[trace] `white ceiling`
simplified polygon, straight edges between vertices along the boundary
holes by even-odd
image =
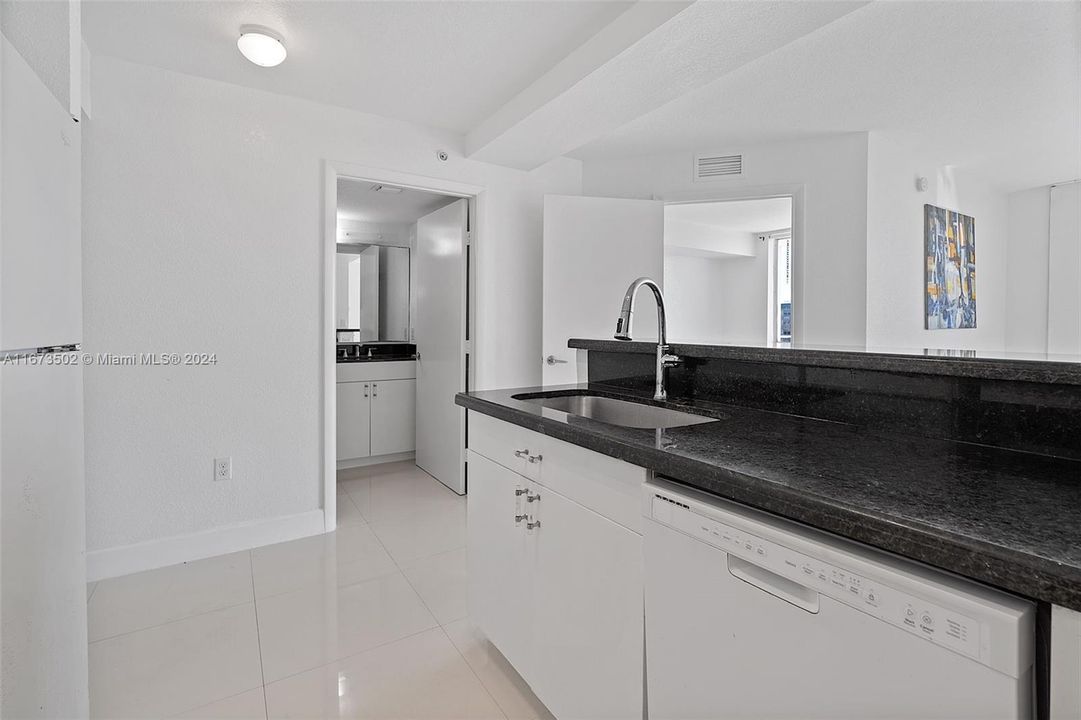
[[[666,205],[664,209],[666,222],[670,220],[694,223],[716,229],[737,232],[761,232],[791,228],[791,198],[771,198],[766,199],[739,201],[681,204]]]
[[[1081,2],[847,1],[678,2],[664,6],[602,1],[344,2],[276,0],[266,2],[85,0],[82,25],[92,52],[461,132],[475,158],[527,169],[563,153],[587,160],[675,151],[734,152],[753,144],[848,132],[885,131],[917,139],[935,159],[985,176],[1005,191],[1075,178],[1081,170]],[[266,25],[284,33],[290,56],[282,66],[267,70],[250,65],[234,49],[238,27],[246,23]]]
[[[208,78],[304,98],[463,133],[472,128],[628,8],[629,2],[562,0],[529,1],[344,2],[272,0],[267,2],[88,0],[82,6],[82,28],[91,52]],[[263,25],[283,34],[289,55],[281,67],[260,69],[242,58],[235,45],[242,24]]]
[[[338,219],[362,222],[385,224],[394,223],[410,223],[456,200],[458,198],[412,189],[403,189],[401,193],[377,192],[372,189],[378,185],[369,181],[354,180],[340,177],[337,182],[338,205],[337,214]]]
[[[875,2],[857,10],[765,56],[755,60],[571,153],[578,158],[589,159],[672,151],[737,152],[743,145],[843,132],[877,130],[901,133],[920,139],[930,153],[948,157],[948,162],[997,179],[1014,190],[1076,177],[1081,168],[1081,2]]]

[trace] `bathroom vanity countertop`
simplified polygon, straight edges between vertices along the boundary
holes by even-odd
[[[380,356],[339,359],[335,362],[339,364],[366,363],[377,362],[410,362],[415,361],[416,355],[407,355],[405,356]]]
[[[649,396],[608,386],[584,384],[464,393],[455,396],[458,405],[646,468],[700,490],[758,508],[1028,597],[1081,611],[1081,462],[972,444],[898,435],[887,436],[851,425],[711,402],[675,400],[665,406],[714,417],[716,422],[663,430],[630,429],[597,422],[514,398],[517,394],[555,391],[573,394],[582,392],[651,403]]]

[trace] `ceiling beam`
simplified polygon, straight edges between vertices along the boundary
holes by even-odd
[[[867,3],[863,0],[814,2],[765,0],[758,2],[638,2],[471,131],[466,137],[466,153],[473,159],[529,170],[570,152],[667,103],[838,19]]]

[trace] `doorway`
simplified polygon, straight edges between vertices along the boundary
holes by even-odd
[[[668,309],[669,337],[674,342],[711,344],[784,346],[791,343],[793,330],[792,259],[793,197],[777,197],[669,204],[664,206],[664,292]]]
[[[409,460],[459,495],[465,493],[464,438],[464,411],[453,403],[455,393],[469,389],[471,256],[479,188],[354,167],[328,164],[326,175],[326,215],[324,235],[324,506],[328,531],[335,527],[337,470]]]

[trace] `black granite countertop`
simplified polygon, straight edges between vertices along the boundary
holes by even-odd
[[[761,363],[783,363],[828,368],[871,370],[905,373],[1072,385],[1081,385],[1081,357],[1063,355],[938,350],[932,349],[871,349],[818,346],[793,347],[789,346],[765,347],[729,345],[706,345],[683,343],[669,343],[670,351],[677,355],[695,358],[714,358],[751,361]],[[569,348],[611,352],[652,354],[656,353],[656,342],[629,342],[575,338],[568,341]]]
[[[602,385],[581,385],[474,392],[455,396],[458,405],[640,466],[706,492],[761,509],[1038,600],[1081,611],[1081,462],[972,444],[899,435],[889,436],[846,424],[705,401],[675,401],[665,405],[715,417],[716,422],[660,431],[622,428],[574,416],[513,397],[518,394],[551,391],[570,395],[583,392],[656,404],[647,396]]]
[[[379,362],[392,362],[415,361],[416,355],[404,355],[402,356],[383,356],[361,357],[342,359],[335,361],[339,364],[366,363]]]

